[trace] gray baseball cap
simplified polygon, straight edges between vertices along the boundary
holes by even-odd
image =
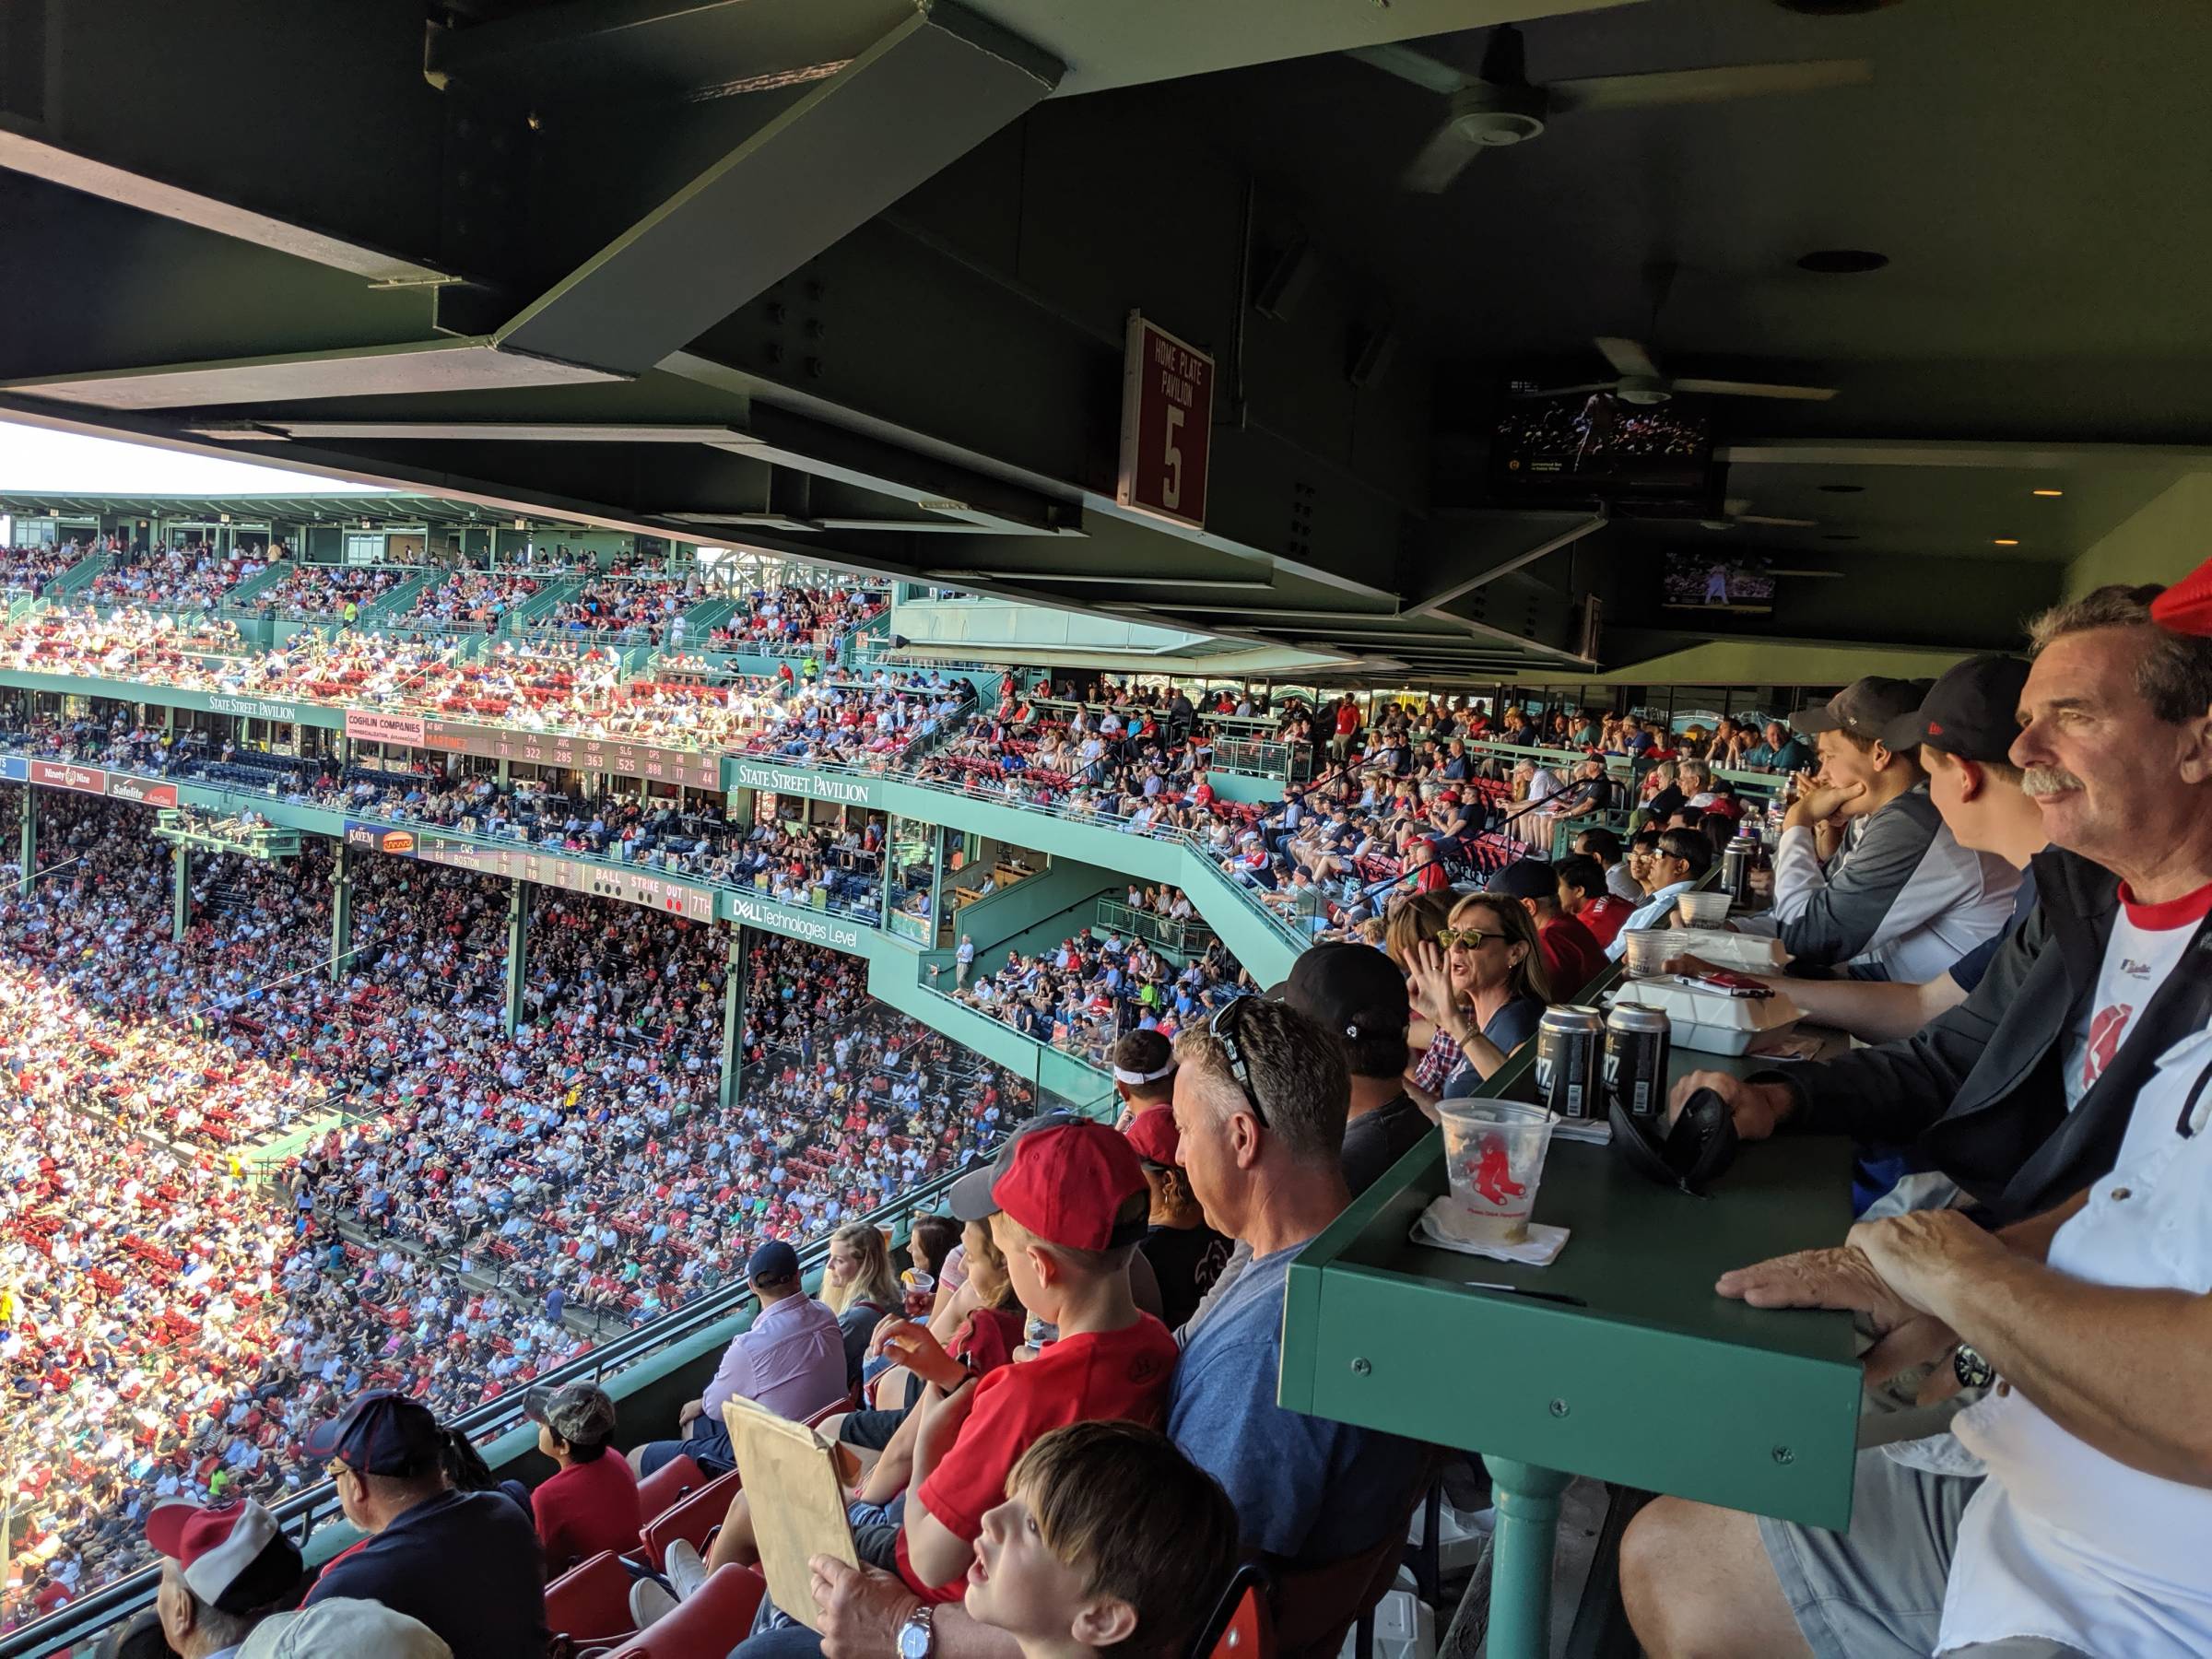
[[[1796,730],[1808,735],[1836,730],[1867,741],[1880,739],[1890,724],[1918,709],[1932,682],[1907,680],[1880,677],[1865,677],[1850,684],[1821,705],[1801,711],[1792,719]]]

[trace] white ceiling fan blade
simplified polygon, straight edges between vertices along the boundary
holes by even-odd
[[[1420,87],[1446,96],[1453,95],[1472,84],[1472,76],[1403,45],[1386,43],[1378,46],[1348,48],[1345,54]]]
[[[1534,389],[1513,394],[1515,397],[1524,399],[1542,399],[1613,390],[1618,382],[1611,381],[1573,385]]]
[[[1626,377],[1661,379],[1659,371],[1643,346],[1639,342],[1618,336],[1596,336],[1593,343],[1618,374]]]
[[[1436,131],[1406,168],[1400,181],[1403,190],[1424,194],[1440,194],[1448,188],[1480,152],[1481,146],[1469,142],[1448,119]]]
[[[1572,112],[1719,101],[1736,98],[1796,93],[1872,82],[1872,63],[1867,59],[1758,64],[1592,77],[1548,83],[1545,88],[1554,112]]]
[[[1808,401],[1826,401],[1837,395],[1835,388],[1741,382],[1737,381],[1684,377],[1672,379],[1669,385],[1674,392],[1710,395],[1736,395]]]

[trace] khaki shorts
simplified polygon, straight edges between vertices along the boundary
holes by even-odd
[[[1980,1479],[1932,1474],[1899,1462],[1878,1450],[1867,1450],[1857,1458],[1852,1526],[1844,1535],[1760,1516],[1759,1535],[1797,1627],[1818,1659],[1927,1659],[1934,1654],[1959,1520]],[[2024,1637],[1950,1650],[1950,1653],[1982,1659],[2089,1659],[2088,1655],[2046,1638]]]

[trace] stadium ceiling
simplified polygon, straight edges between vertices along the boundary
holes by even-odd
[[[1767,552],[1805,575],[1793,634],[1938,645],[1996,642],[2078,553],[2184,476],[2212,465],[2212,312],[2197,301],[2212,249],[2210,32],[2192,0],[2081,12],[2059,0],[1668,0],[1564,7],[1549,0],[460,0],[181,7],[78,0],[12,9],[0,65],[0,220],[11,232],[9,305],[0,309],[0,409],[18,418],[171,442],[540,517],[739,545],[1428,676],[1607,667],[1684,641],[1655,618],[1657,548]],[[1835,387],[1830,401],[1726,400],[1729,514],[1708,524],[1497,510],[1484,500],[1480,445],[1508,376],[1560,384],[1604,378],[1594,335],[1641,339],[1668,372]],[[1536,82],[1735,64],[1841,59],[1865,67],[1818,91],[1556,112],[1539,138],[1483,154],[1440,194],[1399,187],[1446,105],[1371,50],[1411,41],[1449,76],[1480,65],[1489,26],[1518,18]],[[1124,317],[1135,309],[1218,360],[1205,530],[1178,528],[1116,502]],[[1800,267],[1818,250],[1884,254],[1887,268],[1853,276]],[[179,89],[222,88],[219,107],[180,120]]]

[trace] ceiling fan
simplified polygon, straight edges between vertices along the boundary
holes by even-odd
[[[1663,374],[1641,343],[1617,336],[1597,336],[1593,343],[1616,371],[1617,379],[1561,387],[1531,389],[1515,394],[1524,397],[1551,397],[1588,392],[1611,391],[1625,404],[1645,406],[1665,403],[1677,393],[1709,395],[1747,396],[1823,402],[1835,396],[1835,388],[1750,382]]]
[[[1444,119],[1401,177],[1404,189],[1430,194],[1444,191],[1483,148],[1512,146],[1542,135],[1548,118],[1564,113],[1701,102],[1869,84],[1873,67],[1867,59],[1768,63],[1590,77],[1534,85],[1527,80],[1523,34],[1510,24],[1490,30],[1478,74],[1474,76],[1396,43],[1351,50],[1350,55],[1447,99]]]

